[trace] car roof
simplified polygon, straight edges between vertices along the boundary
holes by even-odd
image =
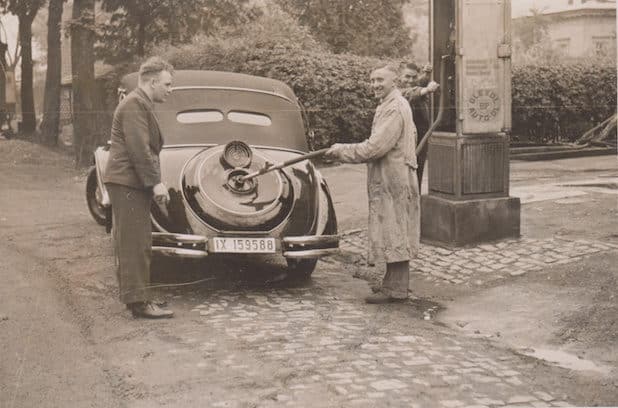
[[[212,87],[235,88],[245,89],[273,93],[295,102],[298,101],[292,89],[285,83],[275,79],[245,74],[230,72],[202,70],[175,70],[173,78],[172,88],[187,87]],[[121,81],[121,86],[128,92],[137,87],[138,72],[134,72],[123,77]]]

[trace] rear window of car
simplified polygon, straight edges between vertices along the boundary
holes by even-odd
[[[223,121],[224,115],[221,111],[214,109],[203,109],[199,110],[195,110],[179,112],[176,116],[177,122],[184,124],[193,124],[219,122]],[[228,120],[232,122],[257,126],[271,126],[272,122],[271,118],[267,115],[261,113],[238,111],[230,111],[227,115]]]
[[[207,109],[209,110],[196,110],[179,112],[176,117],[178,122],[185,124],[207,123],[210,122],[219,122],[223,120],[224,116],[222,112],[217,110]]]
[[[238,123],[260,126],[271,126],[272,122],[270,117],[264,114],[251,112],[230,111],[227,116],[230,121]]]

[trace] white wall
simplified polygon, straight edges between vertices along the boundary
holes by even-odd
[[[568,47],[564,49],[566,55],[570,57],[586,57],[595,54],[595,41],[606,41],[608,51],[615,50],[616,46],[616,21],[614,16],[583,16],[579,17],[557,20],[549,24],[548,29],[548,34],[556,46],[568,42]],[[614,39],[603,40],[597,37],[611,37]]]

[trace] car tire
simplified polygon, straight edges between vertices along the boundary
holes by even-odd
[[[312,274],[315,269],[318,259],[316,258],[314,259],[287,259],[288,266],[287,270],[289,278],[296,279],[305,280],[310,278]]]
[[[101,204],[97,198],[97,190],[99,189],[97,180],[97,176],[95,167],[92,167],[89,172],[87,177],[86,188],[86,197],[88,208],[91,214],[94,219],[99,225],[106,226],[107,222],[107,209]]]

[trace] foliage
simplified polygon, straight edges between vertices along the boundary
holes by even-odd
[[[8,12],[17,16],[21,19],[23,17],[30,18],[30,21],[32,21],[43,4],[45,4],[45,0],[0,0],[0,9],[4,12]]]
[[[410,0],[402,7],[405,23],[412,39],[412,43],[411,54],[417,58],[416,62],[422,64],[429,61],[429,13],[429,0]]]
[[[72,11],[73,19],[71,23],[71,60],[72,82],[73,120],[74,149],[77,165],[82,166],[90,163],[91,154],[96,145],[107,139],[107,134],[103,133],[100,124],[102,110],[95,82],[94,67],[95,60],[94,51],[95,34],[94,29],[95,0],[74,0]]]
[[[525,51],[542,40],[547,36],[548,26],[548,20],[543,16],[542,11],[535,8],[530,9],[530,14],[532,15],[513,20],[512,27],[512,35],[522,47],[523,51]]]
[[[334,140],[345,142],[360,141],[367,137],[376,103],[372,96],[368,82],[369,71],[380,61],[374,58],[332,54],[321,49],[315,40],[301,27],[295,25],[293,19],[284,13],[263,15],[255,23],[247,26],[235,36],[197,38],[192,44],[168,48],[163,55],[178,69],[207,69],[239,72],[279,79],[291,86],[307,110],[309,120],[315,133],[308,141],[311,147],[317,149],[328,145]],[[136,70],[139,65],[136,61],[120,67],[108,75],[105,81],[108,106],[114,106],[116,86],[121,75]],[[287,23],[282,26],[274,23]]]
[[[513,69],[512,89],[513,134],[519,139],[540,142],[572,142],[588,129],[601,122],[616,112],[616,83],[617,79],[615,67],[578,64],[517,65]]]
[[[197,38],[190,44],[165,49],[162,55],[173,63],[176,69],[209,69],[239,72],[276,78],[290,85],[306,109],[315,134],[307,140],[314,150],[337,142],[360,142],[369,135],[374,110],[377,104],[369,88],[368,75],[373,66],[388,61],[375,58],[332,53],[320,48],[305,28],[296,26],[293,18],[281,12],[265,14],[239,31],[221,36],[204,36]],[[513,75],[513,109],[514,135],[521,139],[540,141],[573,140],[585,130],[609,116],[616,108],[616,69],[578,65],[514,66]],[[119,78],[124,74],[136,70],[139,64],[135,61],[115,69],[102,83],[107,87],[108,106],[114,108],[117,99],[116,89]]]
[[[408,1],[404,0],[341,0],[337,1],[319,0],[277,0],[280,5],[288,12],[297,18],[302,25],[307,26],[316,38],[321,42],[328,45],[335,54],[347,52],[359,55],[383,57],[400,57],[409,54],[413,42],[404,23],[402,7]]]
[[[108,23],[101,26],[97,51],[97,56],[109,63],[129,60],[133,55],[144,56],[148,49],[166,41],[172,45],[186,43],[198,34],[212,35],[221,27],[242,25],[254,17],[257,9],[248,5],[249,0],[196,0],[192,1],[172,0],[102,0],[102,10],[112,13]]]
[[[0,0],[0,10],[4,12],[9,12],[17,16],[19,21],[19,41],[21,49],[21,93],[22,129],[24,133],[31,134],[36,130],[36,120],[34,106],[33,83],[32,37],[32,23],[38,11],[44,3],[44,0]]]

